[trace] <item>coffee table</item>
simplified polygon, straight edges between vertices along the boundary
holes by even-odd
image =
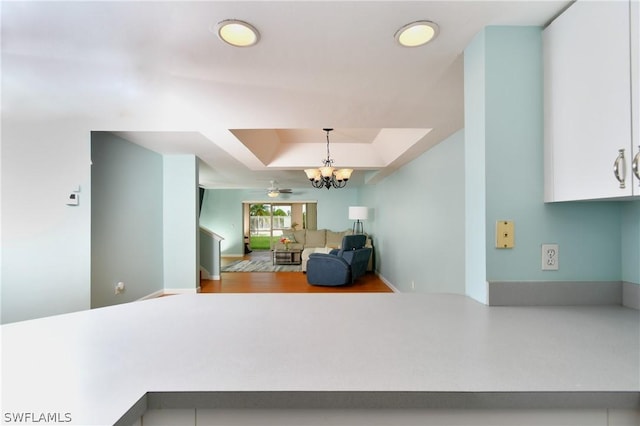
[[[302,250],[298,249],[281,250],[275,249],[273,252],[273,265],[301,265],[301,256]]]

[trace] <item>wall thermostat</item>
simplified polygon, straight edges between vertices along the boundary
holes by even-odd
[[[70,206],[75,206],[79,204],[79,194],[74,192],[74,193],[69,194],[69,196],[66,204]]]

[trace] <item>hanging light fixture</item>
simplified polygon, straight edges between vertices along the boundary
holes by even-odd
[[[313,187],[318,188],[341,188],[345,187],[353,171],[352,169],[342,169],[336,170],[332,165],[334,161],[330,158],[329,143],[329,133],[334,129],[330,128],[325,128],[323,129],[326,133],[327,145],[327,156],[326,160],[323,160],[323,167],[315,169],[306,169],[304,170]]]

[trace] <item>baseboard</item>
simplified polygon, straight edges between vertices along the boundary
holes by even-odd
[[[200,287],[199,286],[196,288],[188,289],[184,288],[170,289],[172,288],[166,289],[164,289],[164,294],[196,294],[198,291]]]
[[[493,306],[560,306],[583,305],[623,305],[623,284],[619,281],[603,282],[488,282],[488,305]]]
[[[195,294],[200,292],[200,286],[196,287],[198,288],[192,289],[186,289],[182,288],[178,289],[162,289],[154,292],[150,294],[136,300],[136,301],[140,301],[152,299],[163,296],[167,295],[184,294]]]
[[[391,288],[394,293],[400,293],[401,291],[394,286],[394,285],[378,272],[377,271],[373,273],[375,273],[381,281],[382,281],[390,288]]]
[[[165,293],[164,289],[162,289],[154,292],[148,295],[142,297],[136,300],[136,301],[140,301],[152,299],[163,296]]]
[[[209,272],[209,271],[202,267],[200,267],[200,279],[209,280],[220,280],[222,276],[218,275],[211,275]]]
[[[628,282],[622,282],[622,302],[623,306],[638,310],[640,310],[640,285]]]

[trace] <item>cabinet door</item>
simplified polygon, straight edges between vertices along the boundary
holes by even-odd
[[[577,1],[558,18],[544,31],[545,141],[545,201],[556,201],[620,197],[632,195],[631,173],[631,103],[629,2],[609,2]],[[626,174],[624,189],[613,175],[614,163],[619,154],[619,150],[624,150]]]

